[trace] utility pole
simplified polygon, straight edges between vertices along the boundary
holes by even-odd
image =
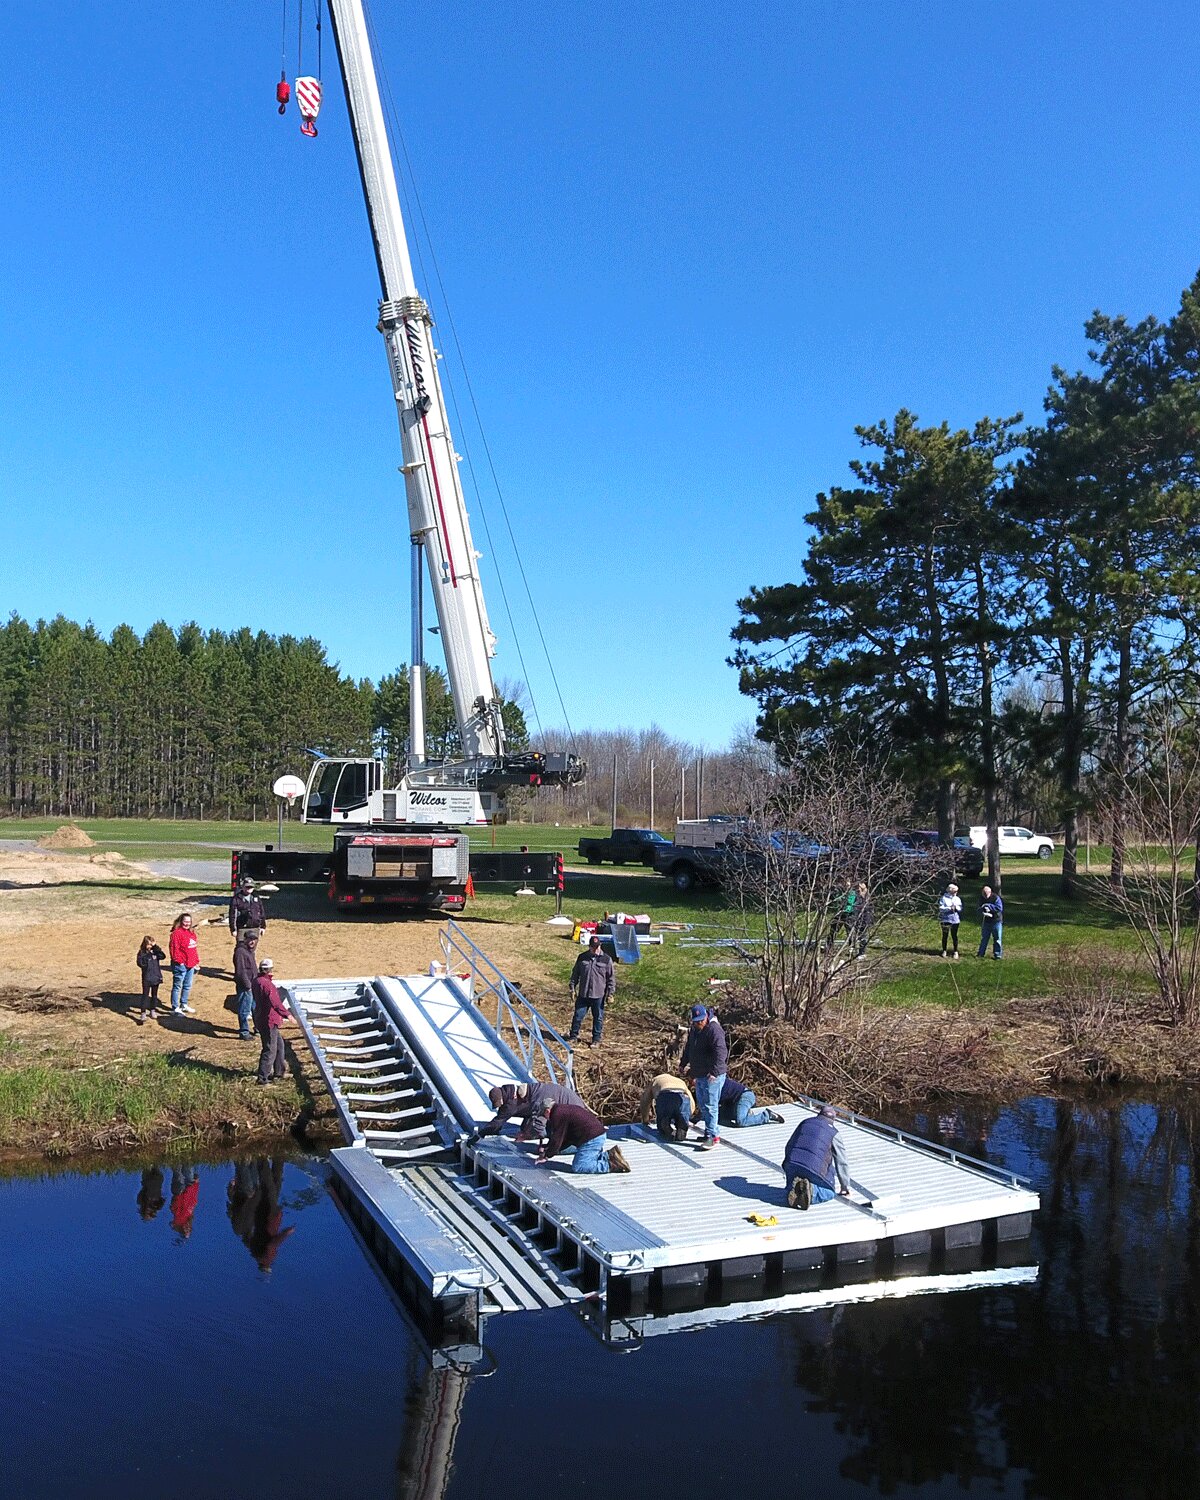
[[[611,822],[610,827],[615,829],[617,816],[617,756],[614,754],[612,776],[611,809]]]
[[[655,825],[655,761],[651,759],[649,768],[650,772],[650,810],[649,825],[652,831]]]

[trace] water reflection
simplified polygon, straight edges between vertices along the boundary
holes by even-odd
[[[138,1213],[144,1221],[152,1221],[165,1205],[164,1186],[164,1173],[162,1167],[153,1167],[143,1171],[141,1175],[141,1183],[137,1198]]]
[[[1030,1258],[1041,1263],[1037,1283],[859,1303],[649,1338],[631,1355],[602,1346],[571,1309],[493,1319],[485,1334],[494,1375],[485,1380],[429,1352],[387,1299],[312,1167],[271,1156],[197,1168],[168,1165],[119,1176],[0,1182],[0,1284],[6,1288],[0,1384],[0,1439],[6,1495],[115,1497],[327,1494],[426,1500],[472,1500],[503,1483],[533,1481],[578,1500],[697,1500],[697,1453],[703,1448],[704,1493],[742,1493],[748,1484],[829,1497],[905,1493],[932,1500],[984,1493],[1012,1496],[1191,1497],[1200,1494],[1200,1112],[1191,1105],[1102,1107],[1034,1099],[1010,1109],[948,1111],[895,1121],[1031,1175],[1044,1198]],[[190,1371],[187,1407],[164,1403],[149,1424],[130,1391],[171,1389],[181,1366]],[[264,1445],[238,1391],[287,1388],[272,1410],[273,1441]],[[79,1390],[87,1391],[87,1441],[60,1441],[79,1425]],[[228,1226],[212,1208],[224,1191]]]
[[[235,1164],[234,1174],[228,1188],[228,1215],[235,1234],[246,1247],[262,1271],[270,1273],[282,1243],[296,1230],[294,1225],[284,1227],[280,1198],[283,1182],[284,1158],[277,1157],[242,1161]]]
[[[200,1183],[198,1169],[193,1166],[182,1166],[171,1169],[171,1195],[170,1208],[173,1230],[182,1241],[191,1237],[198,1203]]]

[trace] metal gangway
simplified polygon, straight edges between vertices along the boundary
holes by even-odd
[[[423,1310],[474,1323],[487,1313],[560,1305],[583,1296],[579,1267],[560,1263],[560,1246],[544,1244],[478,1189],[464,1149],[479,1125],[493,1117],[489,1088],[536,1078],[573,1083],[571,1045],[452,921],[439,935],[443,960],[430,975],[294,981],[282,987],[334,1104],[347,1146],[331,1154],[343,1206],[372,1251],[396,1274]]]

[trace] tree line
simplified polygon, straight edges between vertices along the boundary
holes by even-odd
[[[159,621],[142,636],[123,623],[106,638],[90,624],[81,625],[62,617],[30,624],[15,613],[0,628],[0,810],[11,815],[249,817],[273,814],[272,783],[282,772],[304,770],[310,750],[356,755],[381,751],[398,777],[408,749],[408,681],[404,666],[377,684],[343,674],[316,639],[249,631],[205,631],[192,622],[177,629]],[[444,673],[428,670],[429,754],[454,755],[458,733]],[[515,749],[528,743],[520,706],[505,701],[504,714]]]
[[[758,702],[758,734],[787,756],[816,744],[871,744],[905,780],[915,803],[947,836],[960,821],[997,823],[1014,817],[1014,799],[1036,789],[1042,814],[1064,830],[1063,876],[1068,888],[1076,873],[1080,819],[1095,803],[1100,785],[1127,785],[1148,706],[1190,691],[1200,639],[1200,474],[1200,276],[1167,321],[1094,314],[1085,326],[1091,365],[1082,372],[1053,368],[1041,423],[1025,424],[1022,414],[980,418],[970,429],[922,425],[911,411],[855,430],[866,453],[850,465],[855,483],[819,494],[806,521],[813,530],[797,581],[757,585],[739,602],[732,657],[744,691]],[[1124,859],[1123,820],[1109,808],[1114,878],[1120,880]]]

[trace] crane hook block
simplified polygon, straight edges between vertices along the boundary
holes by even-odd
[[[302,76],[295,79],[296,100],[302,117],[301,131],[306,135],[316,137],[317,130],[314,122],[320,110],[322,98],[322,85],[316,77]]]
[[[278,112],[281,116],[286,113],[286,108],[291,96],[291,89],[284,75],[280,80],[276,87],[275,95],[278,106]]]

